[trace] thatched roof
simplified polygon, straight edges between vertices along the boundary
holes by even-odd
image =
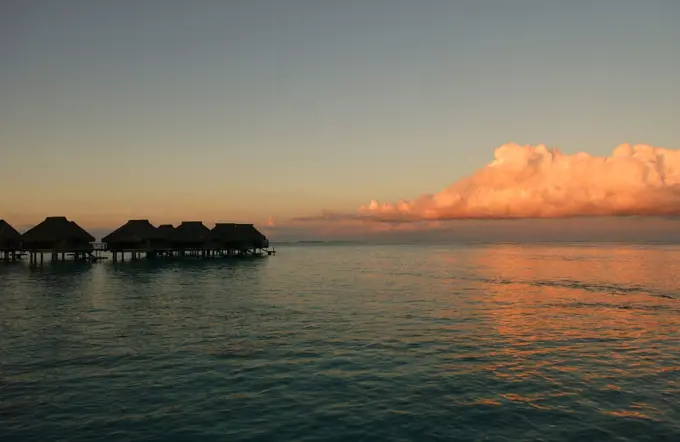
[[[189,242],[193,243],[198,242],[204,242],[211,239],[211,231],[200,221],[183,221],[179,226],[174,229],[170,237],[172,241],[179,242]]]
[[[236,243],[251,243],[266,240],[265,236],[255,228],[253,224],[220,223],[217,223],[212,231],[213,238],[221,242]]]
[[[4,220],[0,218],[0,245],[5,244],[13,243],[21,241],[21,234],[8,223]]]
[[[258,241],[265,240],[266,236],[261,233],[260,231],[255,228],[253,224],[236,224],[237,231],[239,236],[250,241]]]
[[[238,235],[238,231],[235,223],[217,223],[213,229],[211,230],[212,236],[215,239],[224,242],[235,242],[239,241]]]
[[[66,241],[77,242],[94,242],[95,238],[75,223],[62,216],[55,217],[47,217],[44,221],[30,229],[22,235],[22,242],[27,243],[54,242]]]
[[[162,233],[147,220],[129,220],[126,224],[120,227],[102,239],[103,242],[110,243],[134,243],[143,242],[147,240],[160,239],[163,237]]]
[[[170,238],[175,229],[173,225],[171,224],[161,224],[157,229],[157,230],[164,240]]]

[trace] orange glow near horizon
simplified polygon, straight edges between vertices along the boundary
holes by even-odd
[[[265,225],[267,218],[267,214],[255,214],[242,211],[238,212],[214,209],[179,207],[171,207],[169,211],[165,207],[162,211],[154,210],[129,209],[116,211],[111,208],[102,207],[98,210],[93,210],[91,205],[89,211],[81,208],[68,210],[64,207],[60,209],[56,208],[50,211],[45,210],[18,214],[10,213],[5,216],[6,221],[18,228],[24,226],[33,226],[43,221],[48,216],[65,216],[70,220],[74,221],[84,228],[88,229],[113,229],[132,219],[148,219],[153,225],[168,224],[178,225],[181,221],[201,221],[208,226],[213,225],[218,222],[250,223]]]
[[[493,161],[470,176],[455,182],[439,193],[423,195],[411,201],[402,200],[396,203],[384,203],[374,200],[360,208],[359,214],[367,218],[383,219],[430,220],[482,218],[557,218],[575,216],[652,215],[680,214],[680,195],[677,191],[680,181],[680,151],[641,144],[620,144],[609,157],[592,156],[583,152],[572,155],[563,154],[557,149],[550,149],[543,145],[532,146],[509,143],[495,149]]]
[[[314,202],[306,201],[290,202],[283,199],[279,201],[263,200],[246,201],[244,197],[225,197],[216,192],[206,194],[168,191],[164,193],[156,191],[145,194],[141,191],[137,194],[126,192],[121,195],[109,191],[93,197],[92,192],[99,189],[88,189],[85,184],[82,189],[66,191],[62,188],[56,187],[51,195],[42,190],[29,193],[4,195],[0,204],[0,217],[17,226],[28,226],[37,224],[49,216],[65,216],[84,227],[99,229],[114,228],[131,219],[148,219],[154,224],[176,224],[182,221],[199,220],[207,224],[218,222],[238,222],[271,225],[273,220],[279,221],[288,219],[317,207]]]
[[[523,340],[543,339],[547,336],[567,336],[573,328],[567,327],[565,322],[570,318],[579,318],[579,309],[588,308],[588,317],[597,319],[590,325],[597,328],[597,335],[603,337],[615,333],[619,337],[634,338],[641,334],[672,325],[668,323],[662,323],[650,320],[645,322],[649,329],[637,330],[633,327],[617,327],[620,323],[635,319],[639,322],[643,314],[639,311],[617,308],[619,296],[625,296],[626,303],[638,303],[647,307],[656,305],[662,306],[668,303],[668,299],[648,293],[637,287],[671,287],[678,282],[677,273],[680,269],[679,265],[668,266],[668,262],[650,266],[648,260],[659,256],[658,249],[651,253],[641,249],[609,247],[601,248],[558,246],[523,247],[519,246],[495,246],[475,256],[480,269],[486,269],[493,286],[489,301],[505,308],[489,308],[488,313],[495,317],[500,334],[521,347]],[[583,336],[575,335],[570,338],[585,338],[593,335],[593,330],[589,330]]]

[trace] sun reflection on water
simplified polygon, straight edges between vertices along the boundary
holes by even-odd
[[[540,391],[532,395],[509,393],[498,395],[504,400],[525,402],[534,407],[543,407],[542,403],[563,395],[579,395],[595,402],[602,413],[615,417],[664,419],[664,412],[634,401],[622,409],[611,409],[609,394],[636,398],[642,379],[666,380],[666,387],[677,392],[677,386],[666,374],[679,374],[680,334],[678,277],[680,265],[670,258],[678,255],[668,253],[666,261],[658,250],[598,249],[567,247],[527,247],[503,246],[490,248],[475,255],[477,276],[488,283],[480,298],[485,304],[484,312],[492,323],[502,345],[494,351],[494,362],[485,367],[499,379],[512,384],[533,383],[541,386]]]

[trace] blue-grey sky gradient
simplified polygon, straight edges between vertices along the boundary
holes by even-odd
[[[0,6],[0,185],[3,189],[0,208],[15,218],[41,218],[60,208],[99,226],[133,217],[149,217],[161,223],[179,218],[247,219],[286,218],[326,209],[351,210],[371,199],[396,200],[438,190],[493,160],[493,148],[510,141],[606,155],[619,143],[644,143],[676,149],[680,117],[680,2],[673,0],[508,0],[454,1],[358,0],[336,1],[270,0],[224,1],[126,0],[106,2],[66,0],[62,1],[3,1]]]

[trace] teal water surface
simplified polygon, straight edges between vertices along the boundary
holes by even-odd
[[[277,256],[241,261],[228,260],[78,264],[54,262],[33,270],[26,264],[0,264],[0,440],[15,441],[435,441],[536,441],[680,441],[680,247],[576,244],[570,245],[401,246],[317,245],[280,247]]]

